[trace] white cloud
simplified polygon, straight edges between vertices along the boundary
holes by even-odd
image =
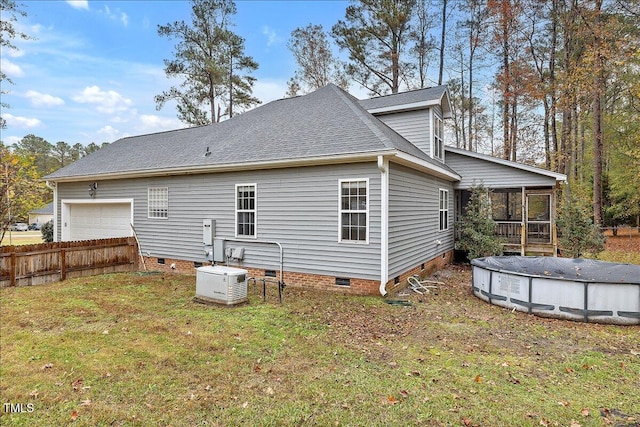
[[[4,113],[2,118],[6,120],[8,126],[13,126],[21,128],[31,128],[40,126],[42,124],[40,120],[36,118],[31,118],[18,116],[14,116],[10,114]]]
[[[287,91],[287,85],[286,80],[277,80],[261,79],[256,81],[253,90],[253,95],[262,101],[262,105],[271,101],[284,98]]]
[[[64,100],[58,97],[53,96],[48,94],[41,93],[33,90],[29,90],[25,95],[30,101],[33,106],[38,107],[50,107],[64,105]]]
[[[267,46],[271,46],[275,44],[279,44],[283,41],[282,37],[278,36],[275,30],[271,28],[268,26],[264,26],[263,25],[262,30],[263,35],[267,36]]]
[[[18,143],[22,140],[22,138],[15,136],[9,136],[3,139],[3,144],[8,147]]]
[[[67,4],[76,9],[80,9],[89,10],[89,4],[88,0],[66,0]]]
[[[129,18],[127,14],[123,12],[118,9],[112,12],[108,5],[104,5],[103,9],[98,12],[105,15],[108,18],[114,21],[120,21],[124,27],[127,27],[129,22]]]
[[[73,97],[73,100],[80,103],[95,104],[98,111],[103,113],[110,114],[126,111],[132,105],[132,101],[116,92],[111,90],[107,91],[103,91],[97,86],[91,86],[85,88],[81,94]]]
[[[178,119],[161,117],[156,115],[150,115],[142,114],[138,120],[139,124],[136,128],[136,130],[142,133],[151,133],[177,129],[185,127]]]
[[[106,125],[97,131],[97,134],[102,135],[105,137],[107,142],[112,142],[119,138],[120,131],[116,129],[109,125]]]
[[[5,48],[4,50],[3,48],[3,53],[7,53],[5,54],[7,55],[14,58],[22,57],[24,54],[24,52],[18,49]]]
[[[0,58],[0,66],[5,74],[10,77],[23,77],[24,73],[22,69],[16,64],[5,58]]]

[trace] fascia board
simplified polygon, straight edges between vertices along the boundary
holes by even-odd
[[[439,99],[433,100],[424,101],[413,103],[397,105],[392,106],[370,109],[366,110],[373,115],[398,112],[416,110],[423,109],[439,105],[440,101]]]
[[[202,165],[186,167],[154,169],[86,175],[67,176],[58,178],[49,176],[46,181],[59,183],[84,181],[100,179],[121,179],[179,175],[188,175],[210,173],[231,172],[253,170],[273,169],[308,166],[352,163],[356,162],[377,161],[378,156],[394,155],[397,151],[389,149],[376,151],[342,154],[338,155],[268,161],[264,161],[241,163],[234,163],[218,165]]]
[[[449,181],[461,181],[461,176],[456,173],[453,173],[444,168],[438,167],[438,166],[414,156],[401,152],[397,152],[393,159],[398,163],[407,165],[414,168],[427,172],[430,174]]]
[[[532,166],[506,160],[491,156],[452,147],[445,146],[445,151],[450,151],[450,152],[482,160],[488,161],[510,167],[527,171],[533,173],[554,178],[559,182],[567,182],[567,177],[566,175],[550,171]]]

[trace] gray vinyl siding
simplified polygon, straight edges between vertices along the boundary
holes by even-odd
[[[453,249],[454,241],[453,221],[454,197],[451,183],[400,165],[391,164],[389,180],[389,277],[393,278],[413,267]],[[449,209],[448,216],[449,230],[439,231],[439,189],[449,190]],[[436,244],[437,239],[441,241],[440,245]]]
[[[516,188],[524,186],[529,187],[542,187],[555,186],[556,181],[555,178],[542,175],[513,167],[462,155],[448,151],[446,154],[446,164],[458,173],[462,178],[460,182],[455,185],[455,189],[467,189],[481,184],[487,188]]]
[[[275,270],[279,269],[279,253],[276,245],[255,243],[261,241],[279,241],[284,247],[284,270],[289,271],[378,280],[380,273],[380,173],[375,163],[353,164],[237,172],[100,181],[96,199],[134,198],[134,225],[144,255],[193,261],[205,261],[202,240],[202,219],[209,218],[216,220],[216,238],[235,239],[235,184],[257,184],[257,239],[241,238],[250,242],[228,242],[227,247],[245,247],[245,259],[241,265]],[[339,179],[369,179],[369,244],[338,242]],[[168,186],[169,198],[168,219],[148,219],[147,214],[147,188]],[[87,183],[58,183],[58,200],[88,198]]]
[[[430,141],[430,109],[412,111],[380,115],[376,117],[383,122],[427,154],[431,156]]]

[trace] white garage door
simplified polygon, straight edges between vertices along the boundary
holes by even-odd
[[[132,235],[130,224],[131,220],[131,203],[92,203],[86,204],[74,203],[68,205],[68,222],[64,225],[69,227],[67,235],[69,240],[73,241],[78,240],[83,240],[98,239],[116,237],[124,237]]]

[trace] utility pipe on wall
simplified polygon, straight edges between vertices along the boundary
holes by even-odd
[[[284,285],[283,268],[283,248],[281,244],[276,241],[262,240],[245,240],[229,238],[225,238],[221,237],[222,240],[239,243],[254,244],[254,243],[271,244],[276,244],[279,248],[279,253],[280,275],[280,280]]]

